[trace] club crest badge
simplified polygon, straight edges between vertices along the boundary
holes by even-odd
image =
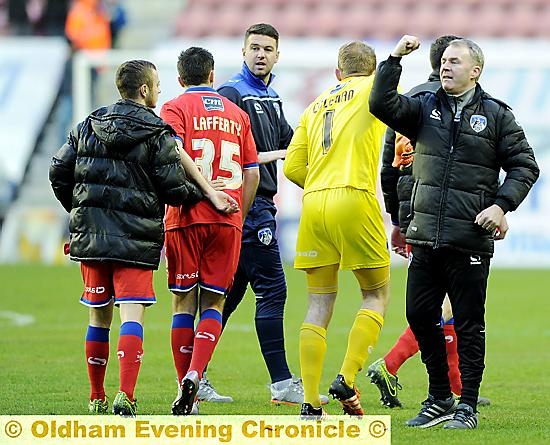
[[[473,130],[478,133],[482,131],[486,128],[487,124],[487,119],[485,116],[479,115],[475,114],[477,115],[472,115],[470,119],[470,125]]]
[[[269,245],[270,244],[273,237],[273,236],[272,232],[270,228],[263,228],[258,231],[258,237],[259,241],[265,245]]]
[[[278,103],[277,102],[273,102],[273,107],[275,110],[278,117],[279,119],[281,114],[280,110],[280,107]]]

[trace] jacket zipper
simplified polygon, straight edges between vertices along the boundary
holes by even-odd
[[[462,110],[460,119],[457,123],[455,120],[455,112],[451,109],[452,123],[450,136],[451,138],[451,146],[448,155],[445,168],[445,173],[442,186],[442,192],[438,214],[435,243],[433,247],[434,249],[438,248],[440,242],[443,218],[443,208],[448,192],[448,187],[449,171],[454,149],[454,143],[457,141],[462,119]]]

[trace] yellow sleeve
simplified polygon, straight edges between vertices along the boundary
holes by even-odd
[[[303,189],[306,179],[308,170],[307,166],[308,162],[308,138],[305,124],[302,117],[300,123],[296,129],[287,150],[283,169],[285,176],[291,181]]]

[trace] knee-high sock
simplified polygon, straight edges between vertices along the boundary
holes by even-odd
[[[221,335],[222,327],[222,317],[221,313],[213,309],[207,309],[201,314],[199,322],[196,329],[194,340],[192,357],[188,371],[194,370],[198,372],[200,378],[202,378],[203,371],[210,360]]]
[[[304,390],[304,402],[309,403],[314,407],[321,407],[319,391],[319,387],[325,355],[327,347],[326,340],[326,330],[320,326],[309,323],[303,323],[300,330],[299,344],[301,373]]]
[[[419,347],[415,337],[410,327],[407,327],[390,351],[384,356],[384,360],[389,373],[396,375],[402,364],[419,351]]]
[[[355,320],[348,337],[348,344],[346,354],[340,372],[349,386],[353,386],[355,381],[356,374],[361,370],[369,355],[377,342],[379,334],[384,322],[383,316],[379,313],[369,309],[360,309],[356,315]]]
[[[461,375],[458,366],[457,340],[456,333],[454,329],[454,324],[445,324],[443,328],[446,342],[447,361],[448,361],[449,370],[448,374],[452,392],[457,395],[461,395],[461,391],[462,387],[461,382]]]
[[[124,391],[130,400],[134,401],[134,392],[141,363],[143,354],[143,328],[140,323],[133,321],[125,322],[121,325],[120,334],[118,345],[118,354],[120,369],[119,373],[120,379],[120,391]]]
[[[192,358],[194,338],[194,316],[187,313],[179,313],[173,315],[171,334],[171,345],[173,357],[179,383],[181,381],[187,372]]]
[[[85,350],[90,387],[90,400],[100,399],[105,400],[104,380],[109,356],[109,329],[91,326],[88,326],[85,344]]]

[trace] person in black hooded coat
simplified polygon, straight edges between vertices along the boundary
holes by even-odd
[[[107,413],[108,406],[104,388],[104,377],[109,354],[109,330],[113,316],[113,305],[120,306],[121,327],[117,351],[120,363],[120,389],[113,403],[113,413],[125,416],[136,416],[134,392],[143,352],[142,344],[144,308],[156,302],[152,281],[153,270],[158,268],[164,237],[163,219],[165,204],[190,206],[203,197],[202,189],[218,210],[232,212],[234,202],[223,192],[215,192],[200,175],[196,168],[192,171],[177,149],[172,128],[161,120],[152,110],[157,104],[160,84],[156,68],[150,61],[134,60],[121,65],[116,72],[116,84],[122,100],[93,112],[72,130],[66,142],[52,158],[49,175],[54,194],[69,214],[70,239],[68,249],[71,260],[80,261],[84,287],[80,301],[91,309],[86,340],[86,358],[91,388],[89,410],[93,414]],[[201,188],[187,178],[186,169]]]

